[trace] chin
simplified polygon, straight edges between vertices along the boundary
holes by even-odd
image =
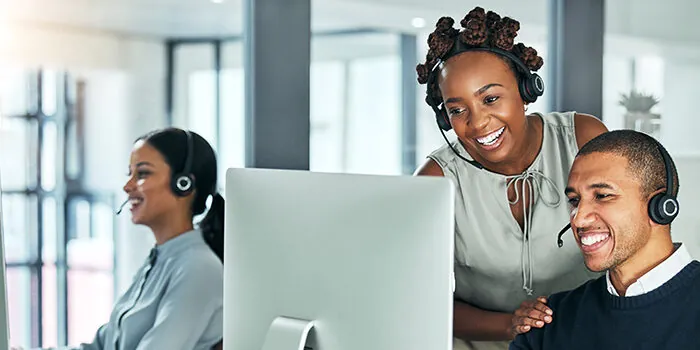
[[[593,272],[602,272],[608,269],[608,263],[604,261],[600,261],[599,259],[585,259],[584,262],[587,269]]]
[[[137,216],[132,216],[131,221],[134,225],[143,225],[143,219],[141,217]]]
[[[480,151],[479,154],[486,162],[493,164],[499,164],[504,163],[510,161],[509,156],[510,152],[505,147],[493,152],[488,152]]]

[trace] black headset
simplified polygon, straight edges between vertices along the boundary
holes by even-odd
[[[652,138],[656,144],[658,149],[661,153],[664,164],[666,183],[665,191],[655,195],[649,200],[648,207],[648,216],[656,223],[662,225],[668,225],[676,218],[679,212],[679,203],[676,197],[678,193],[674,193],[673,186],[673,179],[672,162],[670,156],[660,142]],[[571,227],[570,223],[559,232],[557,240],[559,248],[563,246],[562,235]]]
[[[191,172],[192,163],[193,159],[194,147],[192,134],[187,130],[183,130],[186,136],[187,148],[187,152],[184,167],[182,172],[174,174],[171,180],[171,188],[174,194],[181,197],[189,195],[193,190],[195,186],[195,179]]]
[[[672,162],[670,156],[662,145],[658,141],[654,139],[661,154],[664,162],[666,177],[666,187],[665,191],[654,195],[650,200],[648,206],[648,212],[651,219],[656,223],[662,225],[668,225],[675,219],[679,211],[679,203],[673,189],[673,179]]]
[[[452,129],[443,101],[438,101],[434,100],[430,93],[430,86],[437,78],[437,73],[441,64],[451,57],[463,52],[474,51],[485,51],[497,54],[505,57],[515,64],[517,72],[516,76],[521,98],[526,103],[532,103],[536,101],[538,97],[542,96],[544,92],[544,81],[538,74],[530,71],[520,59],[510,52],[498,48],[478,47],[470,47],[457,40],[448,54],[443,58],[438,61],[436,65],[432,68],[427,86],[427,96],[426,101],[431,107],[435,113],[438,126],[444,131],[448,131]]]

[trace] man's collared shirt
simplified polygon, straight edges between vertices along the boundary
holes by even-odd
[[[682,243],[674,243],[675,249],[674,253],[665,260],[641,277],[627,288],[625,297],[630,297],[644,294],[652,291],[667,282],[677,274],[687,265],[693,260],[686,248]],[[609,270],[606,274],[607,290],[611,295],[619,296],[610,279]]]

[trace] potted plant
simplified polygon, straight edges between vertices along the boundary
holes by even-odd
[[[627,111],[624,117],[625,125],[625,129],[631,129],[649,134],[649,135],[658,139],[660,131],[661,120],[660,114],[652,113],[651,109],[659,103],[659,99],[652,95],[639,92],[633,89],[629,94],[622,94],[619,104],[625,107]]]

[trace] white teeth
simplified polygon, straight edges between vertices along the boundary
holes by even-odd
[[[505,127],[501,127],[501,128],[494,132],[484,137],[478,138],[475,140],[479,143],[483,145],[493,145],[503,133]]]
[[[129,199],[129,201],[131,205],[136,205],[140,204],[143,200],[139,198],[133,198]]]
[[[581,239],[581,243],[586,246],[589,246],[595,244],[608,238],[610,236],[606,234],[593,234],[595,235],[591,235],[583,236]]]

